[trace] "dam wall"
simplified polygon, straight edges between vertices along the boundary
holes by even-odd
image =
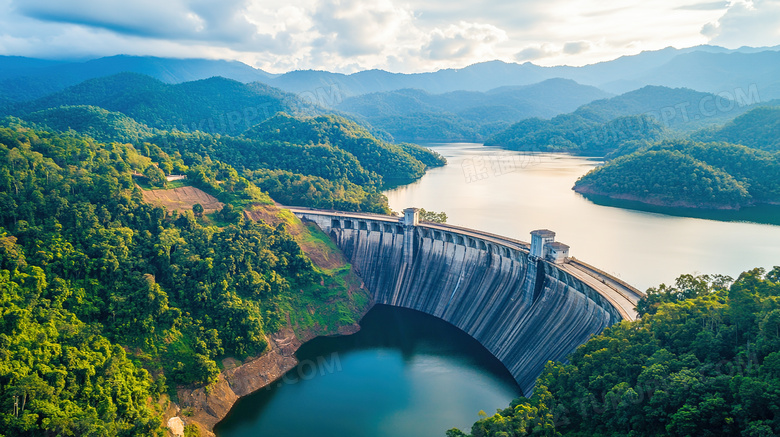
[[[529,244],[517,240],[448,225],[418,223],[415,218],[329,212],[291,208],[302,220],[314,222],[336,242],[377,303],[413,309],[435,316],[456,326],[476,339],[507,367],[525,394],[531,394],[536,379],[549,360],[562,360],[590,337],[620,320],[636,318],[631,300],[617,302],[628,292],[608,289],[605,282],[569,265],[565,269],[544,259],[531,256]]]

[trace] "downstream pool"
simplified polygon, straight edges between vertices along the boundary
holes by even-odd
[[[508,406],[509,402],[520,394],[519,388],[503,365],[476,341],[448,323],[416,311],[377,305],[361,320],[361,331],[350,336],[313,339],[300,348],[297,355],[301,363],[277,383],[240,400],[214,431],[220,437],[244,437],[265,435],[277,437],[315,436],[320,437],[413,437],[444,436],[447,429],[457,426],[467,430],[478,417],[478,410],[484,410],[492,414],[496,409]]]
[[[748,268],[780,266],[780,225],[780,208],[755,209],[740,213],[704,213],[695,218],[597,204],[570,190],[577,179],[599,164],[599,160],[560,154],[529,154],[486,148],[477,144],[445,144],[432,147],[450,160],[448,166],[430,171],[418,182],[386,192],[391,206],[396,212],[411,206],[446,212],[451,223],[529,241],[531,230],[545,228],[557,231],[557,240],[570,245],[572,254],[625,280],[642,289],[672,280],[682,273],[717,273],[735,276]],[[448,428],[459,427],[465,430],[477,419],[479,409],[491,414],[518,395],[519,389],[503,366],[471,338],[445,322],[409,310],[380,306],[372,310],[361,323],[362,331],[350,337],[314,339],[299,350],[300,365],[279,382],[239,401],[228,416],[215,430],[219,437],[277,436],[404,437],[443,436]]]

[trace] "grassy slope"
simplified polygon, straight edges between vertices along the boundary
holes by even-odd
[[[299,336],[307,332],[313,334],[331,334],[357,322],[370,306],[370,298],[366,290],[362,288],[362,282],[353,271],[351,265],[347,263],[340,251],[328,236],[314,224],[305,224],[288,210],[281,209],[271,205],[256,205],[246,212],[249,217],[275,225],[283,223],[324,278],[322,282],[300,290],[286,305],[284,309],[288,312],[291,325]],[[328,303],[324,306],[317,303],[323,301]]]

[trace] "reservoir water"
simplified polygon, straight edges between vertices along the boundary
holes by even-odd
[[[682,273],[716,273],[736,276],[743,271],[756,267],[772,268],[780,262],[780,207],[755,208],[737,213],[701,212],[694,218],[596,204],[571,189],[577,179],[602,162],[597,159],[561,154],[531,154],[484,147],[479,144],[444,144],[431,146],[448,159],[448,166],[431,170],[417,182],[386,192],[391,208],[396,211],[412,206],[448,213],[448,223],[530,241],[529,231],[546,228],[556,232],[556,239],[571,246],[570,254],[623,279],[642,290],[664,282],[669,284]],[[680,209],[666,211],[680,214]]]
[[[386,192],[392,209],[398,211],[411,206],[446,212],[450,223],[529,241],[530,230],[546,228],[556,231],[558,240],[570,245],[572,255],[605,270],[642,289],[671,281],[682,273],[717,273],[735,276],[748,268],[780,266],[780,225],[780,208],[760,208],[738,213],[701,213],[695,218],[597,204],[570,190],[577,179],[599,164],[600,160],[561,154],[529,154],[486,148],[478,144],[445,144],[431,146],[450,161],[446,167],[431,170],[418,182]],[[228,416],[215,430],[219,437],[240,437],[261,435],[286,436],[443,436],[446,430],[455,426],[465,430],[476,420],[479,409],[491,414],[517,396],[520,391],[503,366],[471,338],[445,322],[408,310],[378,306],[361,321],[362,331],[352,336],[316,339],[304,345],[297,354],[301,364],[275,385],[240,400]]]

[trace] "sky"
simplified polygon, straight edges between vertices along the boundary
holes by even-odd
[[[317,69],[347,73],[374,68],[407,73],[464,67],[481,61],[532,62],[538,65],[583,65],[670,46],[682,48],[708,43],[729,48],[780,46],[780,0],[689,1],[671,0],[496,0],[487,2],[474,0],[433,0],[423,1],[371,0],[0,0],[0,54],[47,58],[92,58],[119,54],[238,60],[273,73],[302,69]]]

